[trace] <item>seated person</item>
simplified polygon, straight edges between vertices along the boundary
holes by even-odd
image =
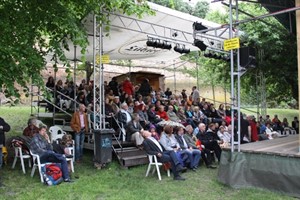
[[[37,133],[39,132],[39,130],[37,126],[37,123],[35,118],[31,118],[28,120],[28,124],[27,122],[28,126],[23,130],[23,135],[31,138]]]
[[[147,112],[149,122],[153,124],[159,123],[159,122],[163,120],[159,118],[161,117],[160,116],[156,114],[155,107],[154,103],[153,105],[152,103],[149,107],[148,111]]]
[[[136,146],[140,149],[142,149],[142,144],[144,139],[143,138],[140,132],[144,130],[139,121],[140,119],[138,112],[133,114],[133,119],[127,124],[126,135],[126,140],[128,141],[130,140],[134,142]]]
[[[150,135],[155,138],[155,139],[159,141],[160,137],[160,136],[156,130],[156,127],[155,126],[151,124],[149,128],[149,132],[153,135]]]
[[[194,149],[199,149],[201,152],[201,157],[208,169],[209,168],[216,168],[216,166],[212,165],[212,156],[209,149],[202,148],[201,143],[193,134],[193,127],[190,125],[189,124],[186,128],[186,132],[183,136],[187,144],[188,145]],[[198,144],[197,142],[198,140]]]
[[[174,107],[171,105],[169,105],[168,108],[167,115],[170,120],[176,122],[181,122],[181,121],[174,111]]]
[[[66,135],[63,135],[62,139],[58,139],[57,141],[53,141],[52,146],[53,144],[53,151],[56,153],[60,154],[64,154],[66,158],[73,158],[72,151],[71,153],[69,147],[72,147],[73,145],[72,135],[68,134],[64,134]],[[71,171],[71,167],[69,162],[68,167],[69,172]]]
[[[121,108],[117,115],[118,117],[118,121],[125,127],[127,127],[127,125],[132,119],[132,117],[128,110],[128,107],[127,102],[126,104],[125,102],[121,104]]]
[[[188,165],[191,161],[189,159],[187,152],[181,150],[180,146],[175,137],[173,133],[173,127],[167,125],[167,126],[164,127],[164,131],[162,133],[159,141],[164,148],[165,149],[169,151],[174,150],[178,158],[179,162],[181,162],[182,166]]]
[[[39,130],[38,134],[35,134],[32,139],[30,143],[30,148],[33,153],[39,155],[41,163],[53,162],[54,163],[60,163],[61,165],[62,175],[65,182],[72,182],[69,175],[68,166],[66,159],[62,154],[55,153],[52,146],[50,142],[49,136],[47,135],[47,131],[46,127],[40,127]]]
[[[208,130],[205,133],[206,126],[204,123],[200,123],[198,127],[199,127],[199,132],[196,137],[197,137],[197,139],[201,141],[201,142],[204,146],[206,149],[213,150],[216,155],[219,162],[220,162],[221,153],[222,151],[218,143],[213,134],[213,127],[216,125],[213,123],[212,122],[209,126]]]
[[[226,131],[225,132],[225,128],[224,126],[220,126],[218,131],[217,134],[221,141],[223,141],[223,144],[219,146],[224,147],[230,146],[229,145],[231,141],[231,134]]]
[[[174,180],[186,180],[178,174],[183,170],[185,170],[184,169],[178,160],[176,154],[173,150],[169,151],[165,150],[161,144],[154,138],[152,137],[150,132],[148,131],[142,131],[142,133],[145,139],[143,142],[143,145],[146,152],[150,155],[156,155],[158,160],[158,162],[166,163],[169,162],[171,163],[171,167],[174,178]]]
[[[280,135],[277,131],[273,131],[273,130],[270,123],[269,124],[267,121],[266,126],[265,132],[268,137],[268,139],[271,139],[269,140],[276,138]]]
[[[161,119],[165,120],[166,121],[170,120],[169,119],[169,118],[165,110],[164,111],[164,107],[165,106],[161,105],[160,104],[159,109],[156,113],[160,118]]]
[[[184,129],[183,127],[179,127],[178,129],[177,127],[177,133],[176,131],[175,137],[180,146],[180,147],[188,156],[190,161],[190,170],[191,168],[194,172],[198,167],[201,156],[201,152],[199,149],[195,148],[194,148],[188,144],[184,137]]]

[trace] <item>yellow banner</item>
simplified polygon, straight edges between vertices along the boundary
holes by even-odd
[[[224,50],[227,51],[234,49],[236,49],[240,48],[240,41],[238,37],[236,38],[229,39],[224,41]]]
[[[106,55],[102,55],[102,64],[109,64],[110,60],[110,58],[108,54],[104,54]],[[96,64],[100,64],[100,55],[97,55],[96,58]]]

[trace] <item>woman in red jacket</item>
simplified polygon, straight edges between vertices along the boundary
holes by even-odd
[[[127,77],[124,81],[122,85],[123,92],[125,92],[127,94],[132,96],[134,92],[133,90],[133,86],[131,82],[130,81],[129,77]]]
[[[166,111],[164,110],[164,106],[162,105],[158,107],[160,108],[159,109],[156,114],[159,116],[160,116],[161,119],[168,121],[169,119],[169,118]]]

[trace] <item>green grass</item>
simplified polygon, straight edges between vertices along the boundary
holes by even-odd
[[[299,120],[299,110],[291,109],[277,109],[271,108],[273,109],[268,108],[267,110],[267,114],[270,115],[271,120],[273,119],[275,114],[277,114],[279,119],[282,121],[283,121],[283,118],[288,118],[286,119],[288,120],[290,127],[295,116],[297,116]],[[252,108],[245,110],[242,109],[241,111],[247,114],[254,115],[256,118],[256,109]],[[252,110],[254,112],[251,112]],[[250,109],[251,111],[249,111]],[[263,117],[265,117],[264,115]]]
[[[24,200],[39,199],[83,199],[116,200],[120,199],[125,200],[155,199],[174,200],[194,200],[202,199],[206,200],[217,199],[223,200],[242,199],[246,200],[257,199],[292,199],[291,197],[261,189],[234,189],[222,184],[217,181],[217,176],[218,170],[208,169],[202,166],[195,172],[188,172],[182,175],[188,179],[180,182],[173,181],[172,177],[167,177],[166,173],[162,173],[162,181],[159,182],[156,175],[145,177],[146,165],[131,168],[127,170],[121,169],[116,161],[109,164],[106,169],[98,170],[93,167],[92,157],[94,152],[89,151],[85,151],[84,161],[80,164],[75,164],[75,175],[80,177],[72,184],[63,183],[57,186],[48,187],[41,184],[37,171],[33,178],[30,177],[30,170],[27,165],[27,174],[24,175],[21,170],[20,162],[18,162],[15,169],[11,169],[11,161],[0,173],[3,181],[6,186],[5,188],[0,188],[0,199],[20,199]],[[6,135],[12,135],[21,134],[21,129],[25,126],[31,110],[27,107],[0,107],[0,116],[4,118],[12,127],[12,131]]]

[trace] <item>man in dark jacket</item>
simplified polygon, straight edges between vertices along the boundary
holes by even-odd
[[[149,96],[151,91],[151,87],[149,83],[149,80],[145,78],[141,84],[141,85],[138,92],[139,93],[144,97],[147,96]]]
[[[9,132],[10,130],[10,125],[7,123],[6,123],[4,119],[0,117],[0,170],[2,166],[2,147],[5,146],[5,132]]]
[[[178,173],[184,170],[177,158],[175,151],[171,150],[172,151],[165,151],[165,150],[161,144],[154,138],[152,137],[150,132],[148,131],[142,131],[142,133],[145,139],[143,142],[143,145],[146,152],[150,155],[156,155],[159,162],[165,163],[170,162],[173,175],[174,175],[174,180],[185,180],[185,178],[181,177]]]
[[[2,167],[2,156],[3,158],[2,151],[2,147],[5,146],[5,132],[11,131],[10,130],[10,125],[7,123],[6,123],[4,119],[0,117],[0,170]],[[3,186],[1,179],[1,175],[0,178],[0,187],[4,187],[4,184]]]
[[[200,125],[199,123],[200,130],[196,137],[197,137],[205,147],[206,149],[213,150],[219,162],[220,162],[221,153],[222,151],[214,135],[214,123],[211,123],[209,126],[208,130],[205,133],[205,124],[201,123]]]

